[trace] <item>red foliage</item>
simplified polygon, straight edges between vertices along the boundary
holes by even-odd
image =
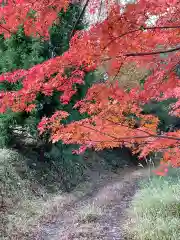
[[[32,35],[37,36],[37,34],[41,35],[48,38],[48,29],[57,18],[57,13],[62,9],[66,10],[69,4],[69,0],[40,0],[36,1],[32,0],[8,0],[7,4],[0,7],[0,16],[1,24],[0,33],[4,33],[5,37],[9,37],[13,33],[17,31],[20,24],[23,24],[26,35]]]
[[[163,160],[176,167],[180,165],[180,131],[165,133],[160,135],[158,131],[158,120],[155,116],[142,114],[142,105],[153,99],[160,100],[175,97],[178,102],[171,107],[171,113],[180,117],[180,81],[173,71],[180,61],[180,4],[178,0],[170,1],[139,0],[137,3],[124,5],[111,4],[108,13],[108,17],[103,21],[91,27],[90,30],[77,32],[71,40],[70,49],[63,55],[47,61],[28,70],[18,70],[13,73],[8,73],[0,76],[1,81],[15,82],[22,77],[23,88],[15,92],[1,92],[0,111],[4,113],[8,107],[15,111],[31,111],[35,106],[33,102],[39,92],[51,96],[55,89],[63,93],[60,100],[66,105],[75,93],[74,84],[82,84],[85,72],[94,70],[106,62],[109,63],[108,75],[116,75],[124,64],[132,62],[149,70],[149,75],[144,85],[130,90],[122,89],[116,84],[95,84],[88,92],[86,98],[76,104],[80,112],[88,112],[91,117],[65,125],[59,122],[68,115],[64,112],[57,112],[50,118],[43,118],[39,126],[40,133],[51,130],[51,138],[53,142],[61,140],[65,143],[77,143],[83,145],[78,152],[83,152],[86,147],[93,147],[97,150],[105,148],[111,148],[124,145],[131,148],[134,153],[140,153],[140,157],[143,158],[152,152],[162,152],[164,156]],[[14,1],[10,2],[1,12],[1,16],[5,16],[6,22],[3,27],[10,29],[10,33],[17,30],[18,24],[23,23],[27,34],[33,34],[37,31],[47,37],[49,27],[55,19],[56,11],[67,7],[68,1],[52,1],[56,8],[49,10],[50,0],[46,6],[44,0],[34,4],[32,1],[17,1],[17,6],[13,5]],[[37,10],[37,15],[33,27],[28,30],[29,22],[26,17],[30,9]],[[157,20],[153,24],[149,25],[152,16],[156,16]],[[64,74],[67,68],[72,72],[70,77]],[[46,23],[42,17],[51,15]],[[1,28],[2,32],[8,33],[5,29]],[[165,59],[161,54],[168,54]],[[18,20],[14,21],[18,13]],[[95,3],[101,4],[101,0]]]

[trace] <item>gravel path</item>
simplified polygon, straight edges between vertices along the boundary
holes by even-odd
[[[52,224],[44,225],[41,230],[41,234],[35,239],[42,240],[95,240],[99,239],[104,240],[121,240],[126,239],[122,226],[128,219],[126,215],[126,210],[128,207],[131,200],[137,189],[137,181],[148,173],[144,170],[138,169],[126,169],[118,174],[109,173],[99,176],[96,173],[93,178],[94,184],[90,192],[81,198],[73,202],[68,206],[66,206],[60,214],[56,222]],[[86,212],[87,205],[90,211]]]

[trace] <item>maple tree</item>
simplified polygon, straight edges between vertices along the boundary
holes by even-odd
[[[77,91],[77,85],[84,84],[84,77],[87,72],[96,70],[100,66],[107,62],[107,73],[115,79],[124,65],[133,62],[137,66],[148,70],[144,83],[130,89],[120,88],[117,81],[95,84],[89,89],[85,98],[75,104],[74,108],[78,108],[81,113],[88,113],[87,117],[81,120],[68,123],[63,120],[68,118],[68,113],[64,111],[57,111],[50,117],[43,117],[38,127],[41,134],[47,131],[51,133],[51,139],[54,143],[60,140],[67,144],[77,143],[82,146],[73,153],[83,153],[87,148],[92,147],[97,150],[122,146],[127,146],[135,153],[139,154],[140,158],[144,158],[152,152],[162,152],[163,156],[161,166],[164,166],[165,172],[167,168],[166,164],[176,167],[180,165],[180,130],[164,133],[160,133],[158,128],[159,120],[156,116],[143,113],[143,105],[153,100],[160,101],[172,98],[176,98],[176,103],[171,105],[169,111],[173,115],[180,117],[180,82],[175,70],[180,60],[180,48],[179,44],[180,34],[180,2],[176,0],[157,1],[151,0],[140,0],[134,3],[122,4],[116,4],[107,1],[107,17],[102,21],[94,25],[88,30],[73,32],[73,37],[70,43],[70,48],[62,55],[46,61],[27,70],[22,69],[9,73],[1,74],[0,80],[14,83],[22,79],[22,88],[17,91],[0,92],[0,112],[4,113],[9,108],[16,112],[25,111],[30,112],[36,108],[35,102],[38,92],[51,97],[54,91],[61,92],[60,101],[64,104],[68,104],[73,96]],[[56,9],[67,8],[68,1],[48,1],[47,6],[44,1],[39,1],[37,5],[31,1],[20,0],[10,2],[0,10],[4,22],[1,23],[1,30],[7,37],[15,31],[20,23],[28,29],[29,19],[34,19],[31,30],[25,30],[26,34],[35,34],[35,32],[48,38],[48,28],[56,18]],[[85,5],[89,4],[92,11],[92,4],[96,8],[97,4],[101,5],[101,1],[87,1]],[[44,17],[48,12],[51,16],[47,22]],[[28,13],[31,9],[35,11],[35,16]],[[26,9],[22,15],[22,6]],[[16,8],[14,2],[18,3]],[[158,173],[163,175],[164,171]],[[8,17],[11,12],[11,18]]]
[[[78,87],[78,93],[72,97],[70,104],[62,105],[59,100],[59,92],[54,92],[52,96],[46,96],[40,93],[38,94],[35,102],[36,106],[36,110],[29,112],[13,112],[9,109],[5,114],[0,114],[0,129],[1,133],[0,138],[0,148],[14,148],[26,156],[33,153],[33,155],[39,157],[33,159],[36,163],[33,173],[40,171],[40,175],[47,176],[45,181],[49,182],[50,177],[54,182],[54,176],[59,175],[58,181],[60,184],[61,189],[68,191],[78,183],[84,176],[85,167],[87,163],[83,161],[84,155],[73,155],[72,150],[78,146],[69,144],[68,146],[60,142],[53,144],[47,140],[49,139],[49,134],[39,135],[38,132],[37,125],[42,117],[43,116],[51,116],[56,109],[63,109],[69,112],[71,116],[71,119],[77,120],[81,117],[77,110],[72,109],[73,103],[85,96],[86,91],[90,83],[94,80],[94,73],[87,73],[85,76],[85,84]],[[49,31],[49,39],[41,42],[41,39],[30,36],[25,36],[23,26],[14,34],[9,38],[4,39],[3,35],[0,36],[0,50],[2,54],[0,58],[0,73],[3,73],[15,70],[20,68],[27,69],[50,58],[60,55],[69,48],[69,43],[72,31],[73,30],[79,30],[84,28],[84,24],[79,16],[81,13],[81,6],[77,3],[69,4],[67,11],[62,11],[58,13],[59,20],[59,24],[54,24]],[[5,81],[0,83],[0,91],[15,91],[21,88],[21,80],[14,84]],[[39,164],[42,165],[40,169],[38,168]],[[48,169],[48,176],[45,174]],[[28,168],[28,172],[33,170]],[[53,171],[49,172],[49,168]],[[26,136],[24,139],[24,133]]]

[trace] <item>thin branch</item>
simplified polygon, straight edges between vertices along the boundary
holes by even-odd
[[[100,5],[98,16],[98,22],[100,20],[102,8],[103,1],[101,0]]]
[[[115,78],[116,79],[120,72],[123,65],[124,65],[124,61],[123,64],[122,62],[117,71],[117,72],[113,78],[112,82],[114,82]]]
[[[141,27],[137,29],[133,30],[130,31],[122,34],[116,37],[109,41],[105,47],[102,49],[104,50],[111,44],[116,40],[127,35],[137,32],[146,30],[150,30],[167,29],[179,29],[180,27],[180,26],[160,26],[158,27]],[[123,55],[127,57],[136,56],[143,56],[154,55],[159,54],[168,53],[180,50],[180,47],[176,47],[168,50],[164,50],[152,52],[146,52],[138,53],[140,52],[132,53],[127,53]],[[111,60],[111,58],[106,58],[102,60],[105,61]],[[123,57],[121,56],[116,56],[116,58]]]
[[[146,30],[150,30],[163,29],[180,29],[180,26],[157,26],[153,27],[142,27],[142,29]]]
[[[82,11],[81,11],[79,16],[74,25],[72,30],[70,34],[70,39],[71,39],[79,22],[83,15],[84,15],[87,5],[88,7],[89,0],[87,0],[85,4],[82,9]]]
[[[103,49],[104,50],[111,44],[116,40],[125,36],[133,33],[138,32],[141,30],[139,29],[134,29],[136,30],[132,30],[124,33],[116,37],[109,41]]]
[[[104,50],[112,43],[116,40],[130,34],[141,31],[147,30],[151,30],[166,29],[179,29],[180,27],[180,26],[167,26],[151,27],[144,27],[142,26],[137,29],[132,30],[124,33],[114,38],[108,42],[106,46],[105,46],[103,50]]]
[[[153,138],[157,138],[168,139],[178,141],[180,141],[180,138],[175,137],[171,136],[158,135],[154,134],[150,134],[148,133],[149,136],[138,136],[122,137],[116,137],[111,135],[107,133],[104,133],[97,129],[95,129],[89,126],[83,125],[82,126],[84,127],[92,130],[96,132],[99,132],[101,134],[112,138],[115,139],[116,142],[125,140],[130,139],[141,139],[153,137]]]
[[[167,49],[169,50],[164,50],[152,52],[145,52],[137,53],[139,52],[133,53],[129,53],[125,54],[126,57],[137,56],[143,56],[152,55],[161,54],[173,52],[178,51],[180,50],[180,47],[175,47],[177,48]]]
[[[0,25],[1,29],[2,28],[11,34],[15,34],[15,33],[10,31],[9,29],[5,27],[1,24]]]
[[[127,57],[140,56],[146,56],[155,55],[169,53],[173,52],[178,51],[180,50],[180,47],[175,47],[177,48],[173,48],[166,50],[157,51],[151,52],[143,52],[127,53],[126,53],[122,55]],[[112,59],[111,57],[107,57],[107,58],[102,59],[102,61],[108,61]],[[120,58],[123,56],[121,55],[122,56],[116,56],[116,58]]]

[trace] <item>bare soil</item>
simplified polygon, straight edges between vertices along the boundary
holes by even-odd
[[[61,212],[59,212],[58,217],[56,221],[45,224],[39,228],[40,230],[38,234],[32,239],[41,240],[95,240],[99,239],[104,240],[120,240],[126,239],[126,233],[124,230],[123,225],[127,223],[128,219],[126,212],[133,196],[138,188],[138,180],[147,176],[147,170],[134,168],[128,168],[122,170],[117,173],[108,172],[99,174],[98,172],[94,172],[91,178],[93,184],[90,190],[84,189],[88,192],[82,197],[77,198],[65,206]],[[90,210],[86,210],[87,205]]]

